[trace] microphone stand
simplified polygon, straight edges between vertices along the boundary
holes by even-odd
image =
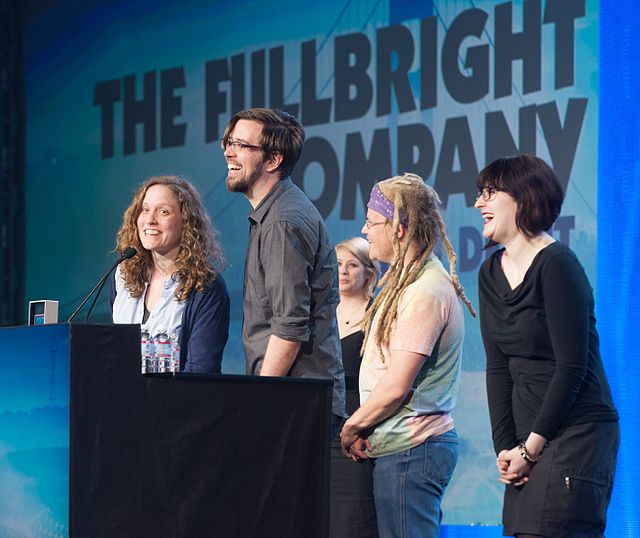
[[[113,267],[101,281],[99,284],[99,288],[95,295],[94,299],[88,310],[84,320],[85,323],[88,322],[90,316],[95,306],[104,286],[105,285],[115,266]]]
[[[134,248],[129,247],[123,251],[120,257],[110,268],[102,278],[94,287],[82,302],[71,315],[66,322],[71,323],[81,309],[93,295],[99,287],[99,290],[84,321],[86,322],[96,302],[98,297],[111,273],[121,262],[134,256],[137,252]]]

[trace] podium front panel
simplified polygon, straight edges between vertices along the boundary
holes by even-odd
[[[84,333],[72,341],[72,357],[82,357],[82,364],[72,366],[70,532],[77,536],[247,537],[251,536],[306,537],[327,537],[328,519],[329,436],[331,411],[331,381],[220,375],[176,374],[144,376],[140,374],[139,334],[120,334],[111,344],[100,348],[116,350],[112,356],[97,356],[87,353],[93,343],[109,335]]]
[[[69,330],[68,325],[44,325],[46,326],[0,328],[0,536],[68,536],[69,443]]]

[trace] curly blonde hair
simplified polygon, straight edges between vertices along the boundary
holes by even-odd
[[[222,268],[223,256],[217,240],[217,234],[211,223],[197,190],[186,180],[178,176],[164,175],[150,177],[140,185],[124,215],[122,224],[117,233],[117,251],[121,252],[128,247],[135,247],[138,253],[130,259],[122,262],[121,271],[125,283],[125,287],[132,297],[137,298],[143,294],[145,287],[151,276],[153,261],[151,252],[143,247],[138,234],[137,222],[147,190],[154,185],[166,186],[174,192],[179,202],[183,226],[178,256],[175,262],[177,269],[173,276],[178,280],[179,284],[175,294],[179,301],[185,301],[194,289],[201,292],[205,290],[205,285],[216,278]]]
[[[444,244],[449,262],[449,271],[452,283],[459,298],[464,302],[472,316],[476,316],[473,306],[465,294],[455,269],[457,257],[446,233],[445,224],[439,209],[440,199],[435,190],[424,183],[421,177],[415,174],[405,173],[404,175],[392,177],[377,184],[383,195],[394,204],[393,229],[393,258],[391,264],[379,284],[381,291],[376,297],[372,306],[366,313],[363,324],[366,342],[370,332],[374,316],[377,310],[381,308],[377,329],[374,336],[376,345],[384,362],[382,344],[389,341],[393,324],[397,317],[398,304],[403,291],[416,280],[432,253],[439,239]],[[398,235],[401,213],[408,223],[404,242],[400,242]],[[417,249],[417,255],[411,260],[405,260],[408,247],[413,244]]]

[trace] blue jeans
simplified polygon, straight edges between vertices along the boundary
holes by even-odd
[[[393,537],[404,538],[422,537],[437,538],[439,534],[442,516],[441,503],[445,491],[454,470],[458,456],[458,437],[454,429],[441,435],[429,439],[423,444],[399,453],[380,457],[375,460],[373,475],[375,504],[379,534],[381,538]]]

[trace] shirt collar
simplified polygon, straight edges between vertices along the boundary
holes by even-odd
[[[261,222],[264,219],[270,208],[281,195],[287,190],[293,186],[293,183],[290,176],[279,181],[248,216],[249,221],[254,224]]]

